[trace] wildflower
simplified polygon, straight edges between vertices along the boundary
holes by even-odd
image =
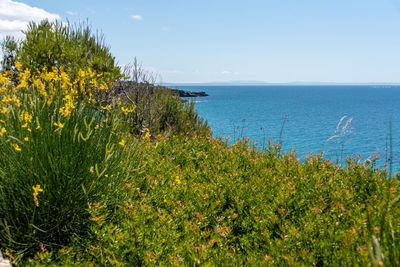
[[[0,127],[0,136],[4,136],[3,135],[6,131],[7,130],[3,127]]]
[[[68,94],[63,99],[65,102],[66,100],[65,106],[61,107],[59,110],[60,114],[64,117],[69,117],[69,114],[70,116],[72,110],[75,109],[75,106],[73,102],[73,98],[72,96]]]
[[[97,88],[98,86],[97,80],[96,79],[92,79],[90,82],[90,83],[92,86]]]
[[[97,124],[94,128],[95,130],[99,129],[99,125]]]
[[[11,143],[11,145],[15,150],[19,152],[20,150],[21,152],[21,149],[18,144]]]
[[[29,139],[30,138],[26,137],[25,136],[24,141],[29,141]]]
[[[37,207],[39,206],[38,198],[37,197],[39,193],[39,192],[43,192],[43,189],[40,188],[40,185],[37,184],[36,186],[32,186],[33,191],[34,190],[33,194],[33,198],[34,202]]]
[[[57,127],[62,128],[65,126],[59,121],[56,123],[54,123],[54,126],[59,126]]]
[[[149,129],[148,128],[144,128],[143,130],[145,133],[143,137],[142,138],[143,140],[147,140],[150,139],[151,135],[149,132]]]
[[[29,70],[27,68],[25,71],[20,73],[19,75],[19,79],[20,83],[18,84],[16,88],[19,89],[28,87],[28,83],[30,76],[31,75]]]
[[[32,120],[32,115],[27,112],[22,112],[20,115],[20,120],[26,122],[26,123],[30,123]]]
[[[22,65],[19,61],[15,61],[15,63],[14,64],[17,70],[21,70]]]
[[[118,144],[122,146],[123,147],[124,147],[126,143],[124,139],[122,140],[121,140]]]
[[[104,110],[111,110],[111,105],[107,104],[109,105],[104,106],[100,105],[100,107]]]
[[[180,186],[181,182],[179,178],[179,176],[176,176],[175,181],[178,186],[179,184]]]
[[[122,107],[121,108],[121,109],[125,115],[127,115],[132,112],[136,109],[136,105],[132,105],[132,106],[128,108]]]

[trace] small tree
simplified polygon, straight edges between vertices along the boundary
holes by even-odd
[[[6,70],[11,71],[14,65],[14,63],[18,46],[18,43],[13,36],[7,36],[1,44],[1,48],[3,55],[3,59],[1,60],[1,64],[4,70]]]
[[[69,74],[74,76],[80,68],[89,67],[98,73],[102,73],[106,77],[113,79],[121,78],[120,69],[117,65],[116,67],[115,58],[111,55],[109,47],[105,44],[103,35],[98,33],[93,34],[88,23],[83,23],[75,25],[64,24],[60,22],[51,22],[44,20],[39,23],[31,22],[28,26],[27,30],[23,32],[26,37],[19,43],[10,37],[7,37],[3,43],[3,59],[2,64],[4,69],[11,69],[16,60],[22,64],[22,68],[38,69],[64,66]]]

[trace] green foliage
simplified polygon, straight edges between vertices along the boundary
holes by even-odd
[[[68,98],[60,96],[61,92],[56,90],[48,97],[44,97],[34,90],[34,86],[16,89],[11,85],[12,96],[5,94],[9,87],[0,85],[1,99],[0,129],[5,130],[0,135],[0,246],[17,251],[18,254],[30,255],[41,247],[53,250],[69,243],[72,238],[88,236],[90,219],[89,207],[99,205],[106,205],[107,210],[113,210],[121,202],[124,190],[121,185],[126,176],[126,169],[129,165],[130,154],[135,150],[127,151],[128,147],[135,145],[128,140],[133,139],[129,134],[119,131],[121,122],[119,109],[101,110],[85,101],[75,102],[70,114],[62,116],[60,111],[65,108],[63,100]],[[4,106],[11,98],[20,100],[16,104]],[[57,88],[57,84],[53,83],[48,87]],[[122,139],[126,145],[120,144]]]
[[[280,154],[280,147],[271,144],[264,151],[258,151],[244,139],[230,147],[220,140],[211,138],[207,132],[196,136],[173,135],[168,138],[159,135],[153,143],[142,143],[135,147],[137,155],[132,162],[131,180],[123,185],[129,190],[124,203],[109,220],[100,219],[90,228],[97,238],[64,249],[52,258],[61,264],[124,265],[194,265],[212,264],[225,265],[297,265],[301,266],[324,265],[342,266],[355,265],[399,265],[400,237],[400,213],[399,196],[400,184],[397,179],[386,179],[387,173],[370,165],[360,165],[356,159],[347,159],[348,166],[343,169],[318,155],[309,156],[301,163],[294,153]],[[109,213],[102,207],[96,207],[90,210],[94,218],[104,218]],[[38,262],[42,254],[38,254],[33,262]]]
[[[3,57],[2,61],[0,62],[3,67],[4,70],[8,70],[9,71],[13,70],[13,67],[15,62],[16,52],[18,48],[18,43],[14,38],[10,36],[6,36],[6,38],[2,41],[1,46]]]
[[[120,73],[120,69],[115,63],[115,58],[111,55],[109,47],[105,45],[103,36],[98,34],[94,36],[88,24],[72,25],[66,25],[59,22],[51,22],[44,20],[39,23],[32,22],[28,25],[28,29],[24,31],[25,37],[18,45],[12,40],[6,39],[4,43],[7,47],[9,53],[4,54],[3,64],[3,68],[7,68],[16,61],[22,64],[23,69],[27,68],[32,70],[46,68],[50,71],[53,66],[57,67],[64,66],[70,75],[76,74],[79,69],[89,67],[98,73],[102,73],[105,77],[113,79],[121,77]]]
[[[206,130],[207,124],[197,113],[194,102],[190,102],[182,101],[180,97],[173,94],[168,88],[149,84],[137,84],[132,86],[127,86],[123,89],[128,92],[125,98],[126,105],[135,103],[136,107],[135,111],[129,114],[126,120],[135,134],[140,134],[142,129],[145,127],[149,128],[152,134],[178,132],[188,134],[192,134],[202,130]]]
[[[4,255],[17,264],[38,265],[162,265],[314,265],[384,265],[398,266],[400,257],[400,183],[398,177],[387,179],[387,171],[375,167],[375,159],[370,163],[361,164],[359,159],[348,158],[346,168],[324,159],[323,155],[310,155],[300,162],[295,152],[281,153],[280,146],[271,144],[260,152],[244,138],[233,145],[212,137],[191,102],[185,103],[166,89],[136,78],[132,86],[113,87],[115,98],[103,96],[120,72],[107,48],[84,27],[73,28],[45,21],[39,24],[30,23],[26,40],[19,44],[10,39],[4,43],[9,55],[2,64],[14,73],[0,72],[0,246]],[[43,71],[36,76],[24,67],[52,69],[52,73]],[[105,77],[109,85],[99,84],[96,79]],[[63,72],[61,66],[77,79],[71,79]],[[135,64],[135,74],[143,74]],[[15,58],[22,62],[22,67],[15,63]],[[99,76],[87,67],[103,74]]]

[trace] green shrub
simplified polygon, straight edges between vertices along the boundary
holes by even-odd
[[[23,69],[40,70],[44,67],[50,71],[52,67],[59,67],[63,66],[68,74],[74,78],[79,69],[89,67],[98,73],[102,73],[104,77],[110,78],[112,80],[121,77],[120,68],[116,66],[115,59],[111,54],[109,47],[106,46],[102,35],[94,35],[91,30],[88,24],[71,25],[67,25],[60,22],[51,22],[44,20],[39,23],[31,22],[24,33],[25,37],[22,41],[17,42],[11,38],[6,38],[3,42],[3,49],[4,53],[2,65],[4,69],[15,70],[15,62],[17,61],[21,64]]]
[[[244,139],[230,146],[206,133],[194,136],[174,134],[168,137],[158,136],[153,142],[137,145],[129,181],[124,186],[130,191],[123,206],[108,220],[99,220],[91,228],[97,239],[78,244],[73,247],[67,247],[55,255],[47,255],[47,259],[58,260],[60,264],[129,265],[274,265],[278,266],[291,265],[307,266],[318,265],[348,266],[357,265],[388,265],[395,266],[399,265],[400,213],[399,198],[400,182],[395,179],[386,179],[387,173],[370,165],[361,165],[348,158],[348,167],[342,168],[324,159],[322,155],[311,155],[301,162],[294,153],[281,154],[280,147],[271,144],[264,151],[258,151]],[[103,206],[91,210],[95,218],[107,213]],[[38,254],[32,263],[38,263],[43,254]]]
[[[147,84],[142,84],[124,83],[122,86],[124,93],[122,97],[127,105],[134,103],[137,108],[128,116],[127,121],[135,134],[140,134],[143,128],[148,128],[152,134],[178,132],[187,134],[191,134],[207,129],[207,124],[197,113],[194,102],[183,101],[180,97],[173,94],[169,88]]]
[[[89,208],[93,205],[106,205],[107,210],[113,210],[121,201],[123,194],[121,185],[126,175],[129,157],[128,147],[134,145],[129,134],[119,131],[122,117],[120,106],[110,105],[101,109],[92,103],[91,95],[102,89],[85,85],[86,91],[77,83],[70,81],[65,72],[53,68],[53,72],[30,73],[28,69],[19,74],[17,86],[11,80],[10,75],[0,74],[0,223],[0,246],[15,250],[19,253],[29,255],[42,247],[52,250],[69,243],[72,238],[87,236],[90,222]],[[89,80],[94,84],[94,77]]]

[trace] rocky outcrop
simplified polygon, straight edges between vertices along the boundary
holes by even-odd
[[[179,96],[182,97],[201,97],[210,96],[207,93],[203,92],[198,92],[188,91],[184,90],[172,89],[172,92],[175,93],[179,93]]]

